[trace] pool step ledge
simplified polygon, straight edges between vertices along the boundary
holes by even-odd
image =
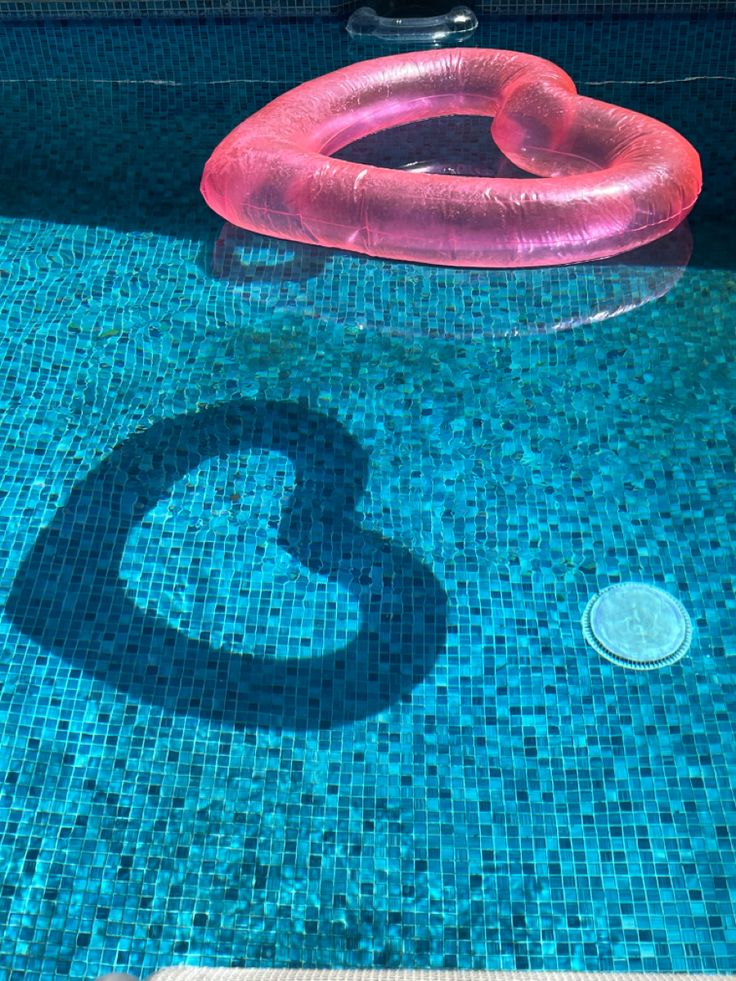
[[[231,968],[202,968],[182,965],[164,968],[147,977],[144,981],[720,981],[736,981],[736,974],[723,974],[656,973],[521,971],[349,969],[344,970]],[[107,974],[96,981],[137,981],[131,974]]]

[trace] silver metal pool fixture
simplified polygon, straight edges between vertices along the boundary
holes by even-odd
[[[478,23],[476,15],[467,6],[456,6],[443,15],[428,17],[418,17],[412,16],[392,17],[380,16],[372,7],[364,6],[356,10],[349,18],[346,28],[352,38],[370,38],[383,41],[403,43],[438,44],[461,41],[467,38],[476,30]]]

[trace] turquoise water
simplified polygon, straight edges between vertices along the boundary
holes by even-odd
[[[707,189],[689,227],[651,251],[603,265],[511,274],[406,266],[276,242],[226,227],[199,202],[195,180],[212,145],[248,110],[301,78],[371,52],[349,47],[338,24],[15,26],[3,32],[7,142],[0,199],[2,639],[0,970],[5,978],[88,977],[114,969],[144,974],[167,964],[729,971],[736,962],[734,745],[736,637],[734,467],[734,260],[722,163],[733,158],[716,120],[733,106],[733,82],[723,78],[630,87],[642,51],[656,42],[655,78],[730,75],[731,25],[661,20],[597,26],[506,22],[496,43],[554,57],[593,94],[651,111],[682,129],[703,152]],[[680,599],[694,620],[693,648],[673,666],[640,675],[601,660],[584,642],[579,619],[592,593],[626,579],[656,583]],[[437,154],[443,133],[425,129],[355,152]],[[697,69],[698,45],[718,37],[706,72]]]

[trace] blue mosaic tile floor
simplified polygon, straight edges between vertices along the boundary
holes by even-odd
[[[400,265],[266,240],[222,225],[197,198],[196,181],[206,154],[239,117],[291,83],[367,53],[350,47],[336,24],[32,26],[0,31],[6,144],[0,184],[0,520],[1,668],[0,978],[91,977],[113,968],[143,974],[169,964],[731,971],[736,963],[736,609],[735,376],[736,250],[720,217],[733,190],[720,172],[733,159],[732,130],[716,127],[733,109],[733,24],[661,19],[588,24],[505,22],[480,40],[554,57],[596,95],[662,115],[703,149],[707,190],[690,226],[651,250],[596,266],[506,274]],[[694,619],[694,647],[681,663],[642,675],[605,662],[583,642],[579,617],[593,592],[625,579],[654,582],[680,598]],[[351,149],[356,154],[431,152],[443,136],[431,128]],[[715,76],[686,83],[630,86],[652,44],[650,77]],[[707,40],[712,61],[693,70]],[[473,127],[454,136],[472,148]]]

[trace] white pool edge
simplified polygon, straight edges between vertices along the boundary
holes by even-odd
[[[736,974],[693,974],[689,973],[540,971],[425,970],[357,969],[332,970],[310,969],[206,968],[182,965],[164,968],[147,977],[144,981],[720,981],[736,981]],[[104,975],[99,981],[124,981],[132,975]]]

